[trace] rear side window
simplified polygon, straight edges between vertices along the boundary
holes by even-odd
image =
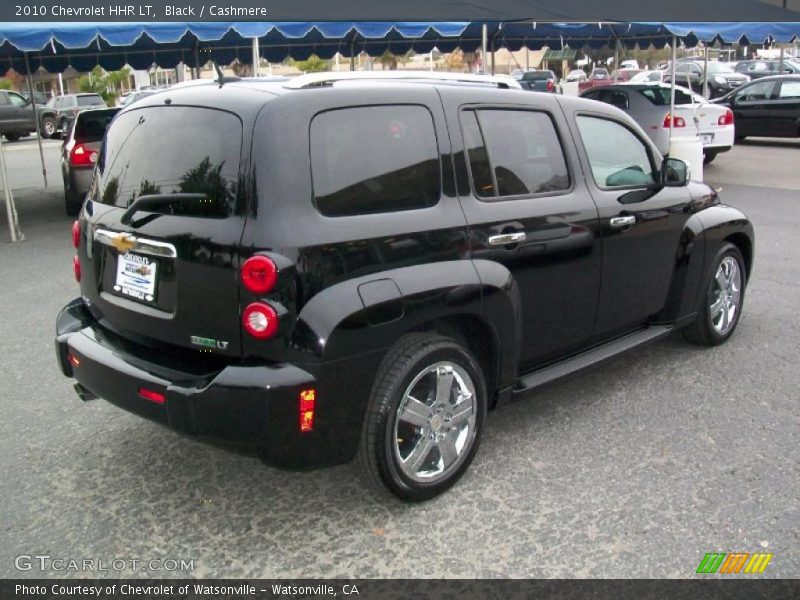
[[[82,107],[87,106],[104,105],[105,103],[100,95],[93,95],[89,96],[77,96],[77,105]]]
[[[101,141],[109,124],[119,109],[111,109],[102,111],[86,111],[79,114],[75,124],[75,130],[74,134],[76,139],[82,142],[94,142]]]
[[[221,217],[240,212],[243,206],[238,177],[242,139],[242,125],[237,116],[220,110],[192,107],[159,107],[130,111],[119,116],[110,127],[98,163],[94,189],[89,193],[95,201],[125,208],[142,195],[163,195],[179,193],[204,194],[205,198],[162,205],[152,211],[190,216]]]
[[[411,105],[394,105],[345,108],[324,112],[315,116],[310,126],[310,152],[314,200],[318,210],[325,216],[336,217],[400,211],[424,208],[435,205],[440,197],[441,185],[440,163],[432,116],[425,107]]]
[[[800,81],[783,81],[780,90],[779,94],[779,98],[784,99],[782,98],[796,99],[800,98]]]
[[[477,196],[488,199],[562,191],[570,188],[570,181],[562,148],[552,120],[544,112],[504,109],[482,109],[462,112],[462,125],[473,184],[473,188]]]

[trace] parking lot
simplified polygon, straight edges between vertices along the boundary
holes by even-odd
[[[37,144],[31,139],[6,145],[9,172],[26,241],[10,245],[4,215],[0,235],[1,306],[0,455],[4,484],[0,489],[0,574],[5,577],[72,576],[143,576],[143,571],[83,573],[15,569],[16,556],[38,554],[77,559],[193,560],[193,571],[149,571],[152,576],[241,577],[692,577],[705,552],[773,552],[765,577],[800,577],[800,429],[798,357],[800,341],[797,312],[800,301],[800,141],[748,140],[706,167],[706,180],[721,188],[723,200],[746,211],[756,227],[755,269],[739,330],[728,344],[712,350],[690,346],[678,335],[625,356],[591,373],[547,388],[531,400],[507,406],[491,415],[482,447],[471,469],[453,490],[426,504],[410,505],[365,490],[350,465],[301,474],[265,468],[259,461],[195,443],[100,401],[82,404],[56,366],[52,339],[57,311],[78,293],[71,269],[70,218],[64,216],[57,142],[45,142],[51,191],[42,190]]]

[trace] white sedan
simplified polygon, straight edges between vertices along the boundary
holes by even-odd
[[[670,120],[670,86],[665,84],[645,84],[625,83],[592,88],[582,93],[582,97],[598,100],[617,107],[626,112],[643,128],[662,154],[667,155],[669,150]],[[676,87],[675,98],[675,121],[673,125],[673,137],[700,137],[703,143],[704,163],[710,163],[719,153],[729,151],[734,144],[735,132],[733,112],[726,107],[710,103],[700,95],[681,87]]]

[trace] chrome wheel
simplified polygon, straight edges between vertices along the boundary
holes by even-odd
[[[716,272],[710,297],[709,312],[712,327],[718,335],[724,336],[732,329],[736,322],[741,298],[742,276],[738,261],[732,256],[726,256],[721,262]]]
[[[468,455],[476,436],[476,390],[474,382],[465,369],[455,363],[447,361],[434,363],[418,374],[404,392],[396,413],[393,435],[393,449],[399,467],[405,476],[417,482],[433,482],[445,478],[459,466]]]
[[[42,124],[43,126],[43,132],[47,137],[51,137],[55,132],[55,122],[50,119],[44,119]]]

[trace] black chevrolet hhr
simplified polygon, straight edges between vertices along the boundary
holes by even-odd
[[[582,99],[520,91],[510,79],[413,73],[378,76],[330,73],[302,76],[289,82],[227,81],[186,86],[143,99],[120,112],[108,130],[89,193],[73,229],[74,267],[81,294],[58,315],[56,345],[60,367],[84,400],[98,397],[190,436],[254,447],[269,464],[301,469],[356,461],[368,479],[406,500],[426,500],[447,489],[466,471],[478,448],[489,409],[682,328],[689,341],[713,347],[731,337],[739,320],[753,263],[753,229],[745,214],[720,202],[714,189],[690,180],[686,163],[662,157],[636,123],[614,107]]]

